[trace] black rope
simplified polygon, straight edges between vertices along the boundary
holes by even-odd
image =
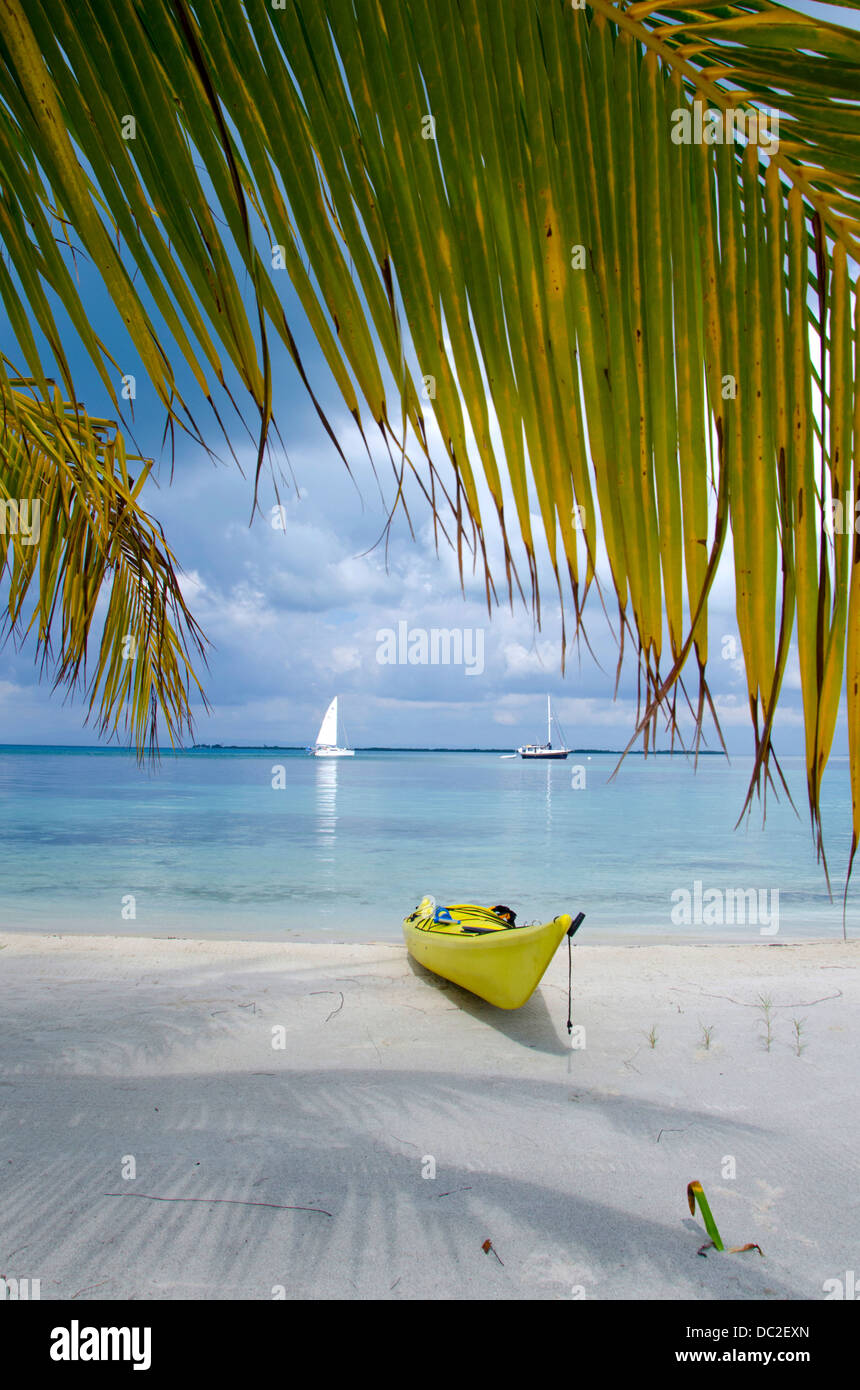
[[[568,1010],[567,1029],[569,1036],[572,1034],[572,940],[574,928],[570,928],[567,933],[569,965],[568,994]]]
[[[567,1028],[569,1037],[572,1033],[572,938],[581,925],[585,916],[585,912],[579,912],[566,933],[568,941],[569,976],[568,981],[568,1013]]]

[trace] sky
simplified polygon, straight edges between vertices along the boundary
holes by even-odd
[[[225,461],[216,463],[198,446],[178,436],[172,481],[170,453],[162,448],[163,414],[100,289],[83,268],[82,282],[93,321],[115,349],[123,370],[137,374],[134,433],[141,450],[159,460],[143,502],[161,524],[183,570],[183,590],[211,645],[203,682],[212,710],[196,709],[195,736],[198,743],[303,746],[312,741],[329,699],[338,693],[347,737],[353,746],[513,748],[523,741],[544,738],[546,693],[550,693],[570,746],[614,748],[625,746],[636,721],[636,669],[629,659],[613,699],[618,648],[594,592],[586,610],[586,631],[593,651],[570,652],[562,677],[559,613],[544,563],[543,622],[539,632],[522,600],[487,611],[482,581],[467,574],[462,596],[455,555],[444,543],[437,555],[428,510],[413,487],[408,493],[415,531],[414,540],[402,515],[395,518],[386,546],[378,543],[395,493],[390,465],[381,450],[374,451],[380,481],[375,479],[359,434],[333,387],[321,393],[355,478],[351,479],[326,435],[287,356],[274,341],[275,412],[287,453],[275,450],[274,467],[287,475],[279,484],[281,513],[270,474],[261,479],[260,510],[251,524],[255,451],[241,431],[231,437],[245,476],[220,445],[214,420],[205,433]],[[0,743],[93,744],[81,697],[66,699],[38,677],[32,642],[0,649]],[[709,681],[727,745],[732,753],[752,752],[744,674],[739,651],[729,544],[711,597]],[[387,664],[382,658],[405,624],[407,633],[460,629],[469,664]],[[802,723],[796,654],[791,653],[776,730],[778,752],[802,753]],[[80,396],[92,414],[112,414],[91,364],[73,350],[71,358]],[[318,352],[306,328],[296,332],[315,383],[326,380]],[[494,572],[503,577],[497,536],[489,529]],[[840,715],[834,752],[846,752],[845,714]],[[0,326],[0,349],[18,357],[7,327]],[[710,748],[719,746],[711,723],[705,723]],[[689,694],[696,700],[695,665],[691,663]],[[299,324],[293,297],[286,293],[288,313]],[[194,402],[187,374],[179,382]],[[809,5],[809,11],[834,13],[833,8]]]

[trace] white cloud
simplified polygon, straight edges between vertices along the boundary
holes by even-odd
[[[525,674],[542,673],[554,680],[560,669],[561,651],[560,642],[545,640],[528,647],[518,642],[511,642],[504,646],[504,668],[506,673],[512,676],[520,676]]]
[[[358,648],[354,646],[336,646],[330,651],[329,668],[333,674],[340,674],[361,669],[362,658]]]

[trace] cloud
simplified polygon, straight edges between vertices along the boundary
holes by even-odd
[[[561,654],[560,642],[542,641],[528,647],[518,641],[505,644],[503,651],[505,673],[514,677],[542,673],[554,677],[560,668]]]
[[[146,489],[146,504],[158,518],[183,569],[181,590],[212,644],[202,681],[214,708],[210,717],[201,711],[196,737],[204,742],[307,744],[331,695],[341,693],[348,708],[350,737],[355,744],[481,746],[501,740],[513,746],[541,733],[548,690],[570,743],[620,747],[627,742],[636,720],[636,653],[628,642],[618,701],[612,701],[619,645],[593,589],[585,620],[598,666],[585,646],[568,654],[567,675],[561,678],[560,609],[542,541],[538,547],[543,597],[541,631],[536,630],[531,609],[518,599],[487,612],[481,564],[473,575],[470,556],[464,555],[464,598],[456,553],[442,539],[437,555],[428,507],[408,479],[405,488],[417,540],[399,512],[383,544],[376,545],[385,527],[394,487],[387,463],[380,467],[383,501],[353,421],[336,421],[358,484],[356,489],[331,446],[301,439],[290,444],[290,465],[299,486],[281,485],[279,502],[265,473],[260,482],[260,509],[250,524],[254,454],[238,451],[246,476],[194,454],[178,459],[173,485]],[[65,708],[37,685],[31,644],[20,653],[6,647],[0,667],[0,695],[7,729],[26,729],[29,739],[77,736],[91,743],[93,734],[82,728],[81,702]],[[710,619],[712,658],[708,679],[733,749],[752,748],[742,663],[720,659],[721,636],[736,633],[733,572],[728,551],[713,592]],[[468,678],[456,665],[380,665],[376,633],[405,619],[410,628],[467,629],[484,633],[484,669]],[[793,648],[785,681],[785,706],[779,725],[800,748],[799,672]],[[504,579],[504,564],[493,502],[478,480],[489,558],[498,579]],[[695,666],[687,672],[695,699]]]
[[[339,674],[360,669],[362,661],[358,648],[354,646],[338,646],[332,649],[330,656],[329,668],[333,674]]]

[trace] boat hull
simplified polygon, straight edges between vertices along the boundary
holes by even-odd
[[[421,908],[403,921],[404,938],[409,953],[419,964],[497,1007],[508,1010],[520,1008],[534,993],[558,947],[572,924],[571,916],[563,914],[541,925],[498,929],[482,927],[479,934],[434,927],[432,914],[420,916]],[[469,905],[449,908],[451,915],[473,913],[475,922],[485,920],[478,915],[488,911]]]
[[[314,757],[321,758],[327,758],[350,757],[354,757],[354,750],[348,749],[313,749],[312,752]]]
[[[569,750],[556,750],[531,752],[520,750],[518,755],[525,760],[565,760],[568,756]]]

